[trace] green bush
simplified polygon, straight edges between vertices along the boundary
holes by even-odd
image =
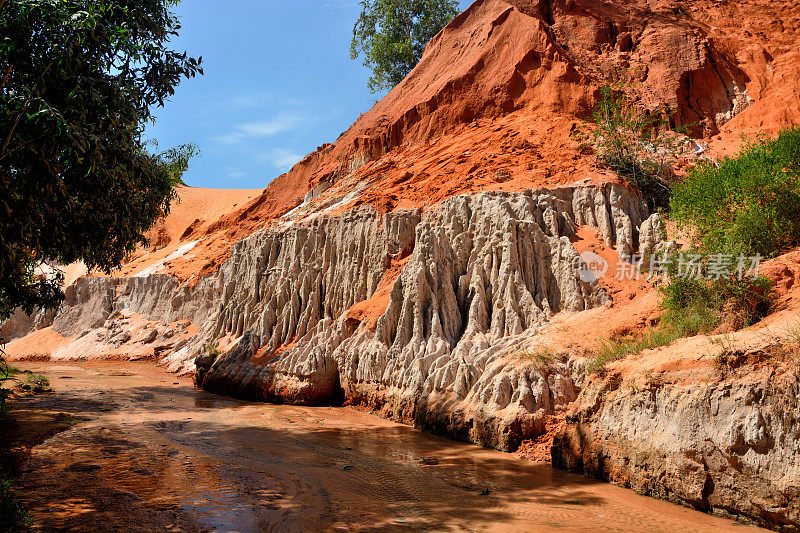
[[[668,284],[661,288],[663,295],[661,306],[664,311],[657,326],[639,334],[601,340],[594,358],[587,366],[588,373],[598,371],[609,363],[627,356],[637,354],[645,350],[666,346],[681,338],[710,333],[726,320],[734,330],[751,325],[767,314],[770,306],[769,296],[772,282],[764,278],[739,280],[735,278],[697,279],[673,277]]]
[[[661,318],[661,322],[668,329],[678,338],[688,337],[713,331],[721,322],[721,317],[718,309],[712,306],[699,302],[695,302],[687,307],[669,309],[665,310]]]
[[[734,278],[706,279],[695,279],[675,277],[662,289],[663,297],[661,306],[665,311],[661,321],[668,324],[674,329],[685,332],[685,336],[710,332],[725,320],[734,329],[750,326],[768,314],[771,305],[770,294],[773,285],[771,280],[761,277],[755,279],[749,278],[741,280]]]
[[[717,164],[711,161],[702,162],[693,169],[682,182],[673,186],[670,205],[672,217],[681,229],[688,230],[705,253],[759,254],[765,257],[773,257],[790,248],[800,244],[800,126],[781,132],[776,140],[760,140],[751,144],[738,156],[724,159]]]

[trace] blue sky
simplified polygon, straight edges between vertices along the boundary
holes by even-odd
[[[147,128],[147,136],[158,140],[160,150],[187,142],[195,142],[203,154],[193,161],[183,180],[191,186],[226,188],[261,188],[324,142],[332,142],[362,113],[368,110],[381,95],[370,93],[366,86],[369,74],[359,60],[350,60],[349,49],[353,25],[359,13],[358,0],[184,0],[175,8],[183,26],[172,46],[203,58],[204,76],[182,82],[171,101],[156,111],[157,122]],[[461,1],[464,10],[471,2]]]

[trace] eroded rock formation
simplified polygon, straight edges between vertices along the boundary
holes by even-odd
[[[581,187],[518,194],[484,193],[454,197],[421,216],[418,211],[398,211],[382,217],[372,209],[359,209],[339,217],[322,217],[278,231],[270,230],[242,242],[219,273],[224,302],[211,336],[246,335],[238,348],[213,360],[207,356],[198,360],[197,381],[206,388],[259,399],[312,403],[334,401],[341,393],[349,401],[381,408],[389,404],[397,417],[473,441],[506,449],[514,448],[524,436],[543,432],[543,417],[573,398],[576,391],[566,366],[548,377],[505,357],[520,352],[533,331],[560,310],[581,311],[609,301],[599,285],[582,282],[577,274],[579,255],[570,242],[577,223],[595,225],[622,248],[633,248],[647,207],[626,189],[611,185],[603,188]],[[371,299],[392,263],[411,253],[389,292],[375,324],[358,322],[345,312],[356,303]]]
[[[637,248],[639,229],[647,215],[645,203],[622,186],[608,185],[508,193],[482,193],[454,197],[430,211],[400,210],[383,216],[370,206],[265,230],[239,242],[219,272],[192,288],[164,275],[122,279],[83,278],[70,289],[68,300],[59,312],[17,317],[3,329],[10,338],[47,326],[60,336],[75,339],[55,354],[100,355],[152,353],[175,367],[191,365],[195,355],[217,339],[233,339],[232,348],[216,357],[206,353],[197,360],[197,381],[206,388],[254,399],[315,404],[345,400],[388,409],[397,417],[440,432],[503,449],[514,449],[522,439],[543,432],[545,416],[565,407],[578,393],[566,360],[543,372],[518,361],[535,329],[559,311],[581,311],[607,303],[608,297],[598,284],[582,282],[578,274],[579,255],[570,241],[578,224],[597,227],[608,241],[627,251]],[[352,310],[368,302],[375,319],[364,319]],[[175,326],[186,321],[197,331],[191,336],[184,324],[175,338]],[[150,324],[145,336],[137,331],[143,322]]]
[[[711,369],[703,380],[696,374],[688,384],[679,371],[622,375],[615,373],[589,384],[581,393],[573,411],[569,413],[565,430],[556,438],[552,448],[553,464],[614,482],[644,494],[785,531],[796,531],[800,525],[800,448],[797,441],[800,436],[800,372],[748,366],[723,378]]]

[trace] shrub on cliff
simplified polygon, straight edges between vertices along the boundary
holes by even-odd
[[[144,234],[168,209],[177,183],[194,148],[186,147],[161,154],[150,154],[143,138],[144,125],[152,118],[151,109],[162,105],[182,79],[201,73],[200,61],[172,50],[169,43],[181,26],[170,10],[175,0],[144,0],[136,2],[121,0],[0,0],[0,228],[0,321],[19,306],[28,313],[36,307],[54,307],[63,298],[58,272],[48,265],[82,261],[89,267],[109,271],[119,265],[138,245],[146,242]]]
[[[624,91],[625,86],[619,84],[600,87],[600,96],[592,113],[593,124],[577,128],[573,134],[583,147],[589,147],[595,152],[598,164],[614,171],[623,179],[638,189],[656,206],[666,206],[669,196],[669,186],[666,178],[672,174],[670,164],[683,149],[684,138],[670,127],[671,110],[667,109],[651,113],[637,108]]]
[[[735,278],[701,279],[674,277],[661,289],[663,296],[661,307],[663,311],[657,326],[638,334],[601,340],[594,358],[589,361],[586,368],[588,372],[601,371],[606,364],[624,357],[650,349],[666,346],[679,339],[700,334],[709,334],[722,325],[727,331],[733,331],[752,325],[766,315],[770,306],[771,281],[764,278],[747,279],[739,280]]]
[[[772,257],[800,244],[800,126],[782,131],[774,140],[762,138],[749,144],[738,156],[726,158],[719,162],[702,161],[672,188],[670,205],[671,217],[691,238],[699,253],[709,257],[715,256],[732,258],[750,256],[757,261],[762,257]],[[713,279],[673,278],[663,289],[664,321],[676,320],[697,311],[714,314],[716,324],[724,323],[730,331],[748,326],[763,318],[769,311],[772,282],[762,277],[721,276]]]
[[[702,279],[674,278],[661,289],[663,294],[662,305],[664,312],[661,321],[683,332],[682,336],[689,336],[701,333],[708,333],[721,324],[725,325],[728,330],[737,330],[754,324],[768,314],[771,303],[770,294],[773,284],[769,279],[762,277],[743,279],[730,277],[715,279]]]
[[[719,162],[702,162],[689,172],[686,178],[674,186],[671,196],[671,216],[680,228],[691,234],[704,253],[759,254],[764,257],[772,257],[800,244],[800,127],[783,130],[775,140],[760,139],[748,145],[740,155],[726,158]]]

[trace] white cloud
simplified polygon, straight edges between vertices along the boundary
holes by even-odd
[[[269,121],[248,123],[238,126],[239,131],[250,136],[271,136],[281,132],[289,130],[303,120],[299,115],[283,115]]]
[[[302,156],[289,150],[282,148],[275,148],[260,158],[260,159],[271,164],[277,168],[283,170],[287,170],[302,159]]]
[[[265,94],[263,95],[244,95],[235,97],[221,105],[228,110],[237,110],[259,108],[271,101],[271,97]]]
[[[322,8],[329,12],[334,12],[342,10],[350,11],[354,9],[358,6],[358,0],[328,0],[322,3]]]
[[[241,141],[245,136],[241,133],[234,132],[227,134],[213,137],[214,141],[220,144],[227,144],[225,145],[235,144]]]
[[[214,140],[219,143],[228,145],[237,144],[249,138],[269,137],[292,129],[301,123],[305,120],[305,116],[299,113],[285,113],[266,121],[244,123],[236,126],[232,132],[215,137]]]

